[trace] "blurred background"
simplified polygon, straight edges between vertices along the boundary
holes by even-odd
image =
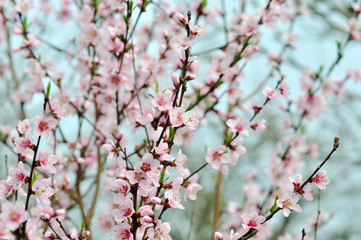
[[[339,135],[341,139],[341,145],[326,166],[331,182],[321,194],[320,207],[321,212],[326,214],[326,219],[318,231],[318,239],[344,239],[357,240],[361,239],[361,126],[361,84],[348,80],[342,103],[334,98],[329,98],[327,111],[314,121],[305,121],[303,130],[308,142],[318,144],[319,157],[313,159],[308,155],[304,156],[305,165],[302,174],[307,177],[331,150],[334,136]],[[282,70],[290,86],[291,98],[296,99],[301,94],[300,79],[304,70],[309,67],[315,72],[322,66],[327,70],[337,58],[337,41],[344,42],[349,34],[344,30],[349,18],[354,14],[350,4],[355,1],[347,0],[299,0],[308,10],[307,16],[297,17],[293,24],[293,34],[298,37],[294,44],[296,48],[287,50],[284,55]],[[225,178],[222,207],[226,209],[230,201],[242,203],[245,197],[242,185],[251,173],[257,173],[259,184],[268,190],[270,178],[265,172],[277,143],[287,134],[279,130],[286,115],[280,111],[271,102],[271,109],[262,113],[260,117],[267,120],[267,130],[255,139],[249,137],[242,143],[248,150]],[[183,202],[187,210],[174,210],[165,212],[164,217],[172,225],[172,238],[176,240],[191,239],[209,239],[212,234],[212,225],[214,197],[217,172],[208,165],[200,174],[200,183],[203,187],[196,201]],[[278,23],[274,30],[261,26],[262,35],[259,53],[248,61],[244,71],[245,75],[240,86],[246,99],[254,98],[260,101],[264,98],[260,90],[267,86],[274,87],[277,78],[269,75],[271,67],[265,53],[272,51],[278,53],[283,45],[282,32],[288,31],[289,24]],[[195,140],[191,146],[183,147],[182,151],[188,156],[188,168],[195,170],[204,163],[205,149],[223,144],[223,123],[211,113],[206,117],[208,126],[201,126],[195,133]],[[312,229],[307,226],[307,221],[315,216],[318,208],[317,197],[318,191],[315,191],[315,200],[311,202],[299,201],[303,209],[302,214],[293,213],[286,219],[279,213],[273,220],[274,232],[271,240],[289,232],[295,240],[304,227],[312,235]],[[191,53],[198,56],[201,63],[200,78],[205,77],[211,65],[210,61],[217,51],[206,51],[226,44],[222,18],[218,16],[210,26],[205,23],[208,35],[198,39]],[[44,28],[34,30],[37,36],[56,46],[67,48],[70,39],[77,36],[79,30],[71,23],[63,23],[54,16],[40,15],[33,11],[28,16],[42,22]],[[234,17],[243,13],[252,14],[267,4],[266,0],[209,0],[206,7],[224,12],[227,22],[231,22]],[[361,42],[356,40],[350,42],[345,49],[343,57],[332,73],[331,78],[344,78],[348,69],[361,68]],[[8,80],[2,77],[0,81],[0,124],[16,126],[18,107],[11,104]],[[150,5],[146,16],[140,20],[140,26],[146,24],[158,15],[158,8],[167,2],[175,9],[192,9],[195,4],[191,0],[156,1]],[[67,72],[73,71],[67,62],[67,56],[60,54],[46,44],[42,44],[39,49],[49,58],[53,59],[57,67]],[[42,95],[35,96],[31,104],[27,105],[25,110],[29,118],[41,113]],[[21,60],[21,54],[15,54],[14,58],[19,78],[26,78],[25,74],[21,70],[28,66]],[[1,44],[0,49],[0,74],[7,61],[7,49]],[[4,145],[0,145],[0,158],[12,160],[14,156]],[[78,81],[81,76],[66,74],[66,83],[70,87]],[[61,121],[64,126],[72,124],[76,118],[69,117]],[[13,37],[10,42],[14,46],[18,46],[22,37]],[[98,231],[94,239],[104,239],[104,234]],[[101,212],[105,204],[99,202],[97,212]],[[229,220],[224,213],[221,223],[225,223]],[[56,7],[61,5],[56,1],[48,1]],[[128,145],[135,144],[136,136],[133,143],[130,138]],[[132,134],[125,127],[124,134]],[[64,133],[68,136],[75,134],[69,131]],[[4,173],[1,169],[0,175],[3,180]],[[38,1],[39,6],[44,1]]]

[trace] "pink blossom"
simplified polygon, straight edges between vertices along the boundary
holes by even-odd
[[[308,183],[299,191],[299,195],[300,193],[304,199],[308,201],[312,201],[313,199],[313,194],[312,185],[309,183]],[[290,177],[291,182],[292,181],[294,188],[294,190],[297,190],[302,184],[302,176],[299,174],[297,174],[294,179]]]
[[[237,240],[243,236],[239,233],[237,232],[236,231],[235,233],[233,229],[231,229],[230,236],[229,235],[229,240]]]
[[[173,190],[169,190],[165,192],[165,198],[169,200],[168,201],[169,205],[173,208],[183,209],[185,208],[181,203],[181,199],[178,192]]]
[[[273,99],[274,98],[279,94],[280,90],[278,89],[272,89],[268,87],[266,87],[263,91],[262,93],[269,99]]]
[[[326,111],[326,101],[323,95],[310,95],[307,93],[299,98],[297,102],[297,106],[299,110],[301,113],[305,112],[306,114],[307,119],[311,120],[320,115],[321,113]]]
[[[357,18],[351,18],[348,23],[345,27],[345,30],[351,34],[353,39],[361,39],[361,31],[360,26],[361,28],[359,21],[358,22]]]
[[[284,42],[284,44],[288,45],[294,49],[296,49],[295,45],[294,45],[298,38],[298,36],[292,33],[287,32],[283,32],[282,35]]]
[[[170,151],[170,149],[167,142],[166,144],[163,139],[162,139],[158,146],[154,148],[155,152],[159,155],[158,158],[159,160],[166,161],[171,161],[174,159],[168,154]]]
[[[134,171],[128,171],[126,172],[126,176],[131,184],[139,183],[143,181],[144,187],[146,186],[149,187],[148,183],[149,184],[157,184],[158,182],[158,177],[160,174],[160,172],[158,168],[159,166],[159,161],[158,161],[154,159],[152,154],[148,153],[147,153],[142,156],[142,161],[137,162],[134,167]]]
[[[357,68],[359,69],[351,70],[353,69],[348,69],[347,72],[347,77],[350,78],[354,79],[355,82],[361,82],[361,68]]]
[[[30,136],[26,136],[24,137],[19,137],[15,138],[14,143],[15,147],[13,149],[14,152],[23,155],[28,155],[32,153],[32,149],[34,145],[33,144],[33,140]]]
[[[255,122],[255,123],[251,125],[251,127],[253,130],[261,132],[265,130],[266,129],[265,122],[266,124],[266,120],[264,119],[262,119]]]
[[[68,112],[66,107],[65,107],[63,103],[61,103],[57,98],[50,100],[50,106],[51,106],[50,110],[52,115],[59,117],[66,117],[68,116]]]
[[[244,214],[241,216],[243,220],[243,224],[242,225],[244,229],[248,230],[251,228],[257,229],[258,230],[262,227],[262,223],[265,221],[265,217],[257,214],[259,213],[256,212],[254,211],[249,214]]]
[[[133,202],[132,200],[128,198],[124,198],[124,200],[118,203],[119,205],[119,206],[112,210],[112,214],[116,222],[120,222],[119,223],[128,218],[132,216],[135,211],[133,207]]]
[[[199,184],[197,183],[191,183],[187,185],[184,195],[184,197],[185,201],[188,197],[191,200],[196,200],[199,192],[200,191],[204,188]]]
[[[53,154],[49,154],[49,152],[45,150],[41,150],[40,152],[39,150],[39,156],[38,163],[39,163],[41,168],[48,172],[53,174],[56,173],[56,169],[54,165],[59,160]]]
[[[191,145],[192,141],[194,137],[194,134],[187,128],[179,128],[174,138],[174,144],[178,146],[187,146]]]
[[[22,1],[18,1],[15,6],[15,10],[20,13],[22,14],[26,14],[27,13],[34,8],[33,1],[25,0],[20,0]]]
[[[325,170],[323,170],[319,172],[316,176],[312,178],[312,181],[316,183],[317,187],[321,190],[327,189],[326,188],[326,184],[327,186],[330,182],[330,179],[328,178],[326,174],[328,172]]]
[[[207,35],[207,33],[204,27],[203,27],[198,24],[194,25],[192,21],[190,19],[189,24],[190,33],[193,34],[191,35],[198,36]]]
[[[148,232],[148,236],[155,239],[164,240],[171,240],[170,232],[171,228],[169,223],[167,222],[162,223],[160,220],[158,220],[154,229],[152,228],[150,228]]]
[[[250,123],[245,121],[241,118],[240,118],[236,120],[234,119],[228,119],[226,122],[226,124],[231,128],[229,129],[233,132],[239,133],[242,136],[247,136],[249,135],[248,128],[249,128],[251,124]]]
[[[109,163],[115,161],[115,160],[117,157],[118,153],[120,150],[120,148],[116,146],[116,145],[113,140],[107,139],[107,143],[101,146],[108,152],[107,157],[107,162]],[[124,138],[121,138],[121,141],[119,143],[120,147],[124,147],[125,145],[125,143]]]
[[[28,119],[24,119],[26,120],[20,121],[19,122],[17,126],[17,130],[22,134],[24,134],[28,131],[31,130],[30,121]]]
[[[126,29],[126,25],[124,21],[119,21],[113,26],[109,26],[107,29],[111,35],[116,36],[118,36],[125,35]]]
[[[196,113],[193,111],[188,111],[183,114],[182,118],[184,125],[188,127],[189,130],[195,130],[196,126],[199,124],[199,120],[196,117]]]
[[[14,238],[14,237],[9,228],[8,229],[3,221],[0,221],[0,238],[6,240],[13,240]],[[0,2],[0,7],[2,4],[0,0]]]
[[[194,36],[192,35],[189,37],[185,36],[181,37],[183,36],[178,37],[178,40],[176,46],[182,48],[184,50],[186,50],[193,46],[196,42],[196,40]]]
[[[108,213],[104,211],[97,215],[97,227],[104,233],[109,233],[111,228],[112,228],[114,224],[114,220],[111,218],[110,218]]]
[[[21,161],[9,169],[9,176],[7,181],[7,185],[8,184],[12,186],[14,190],[18,190],[22,185],[26,179],[30,174],[29,172],[24,169],[23,161],[22,163]]]
[[[172,126],[174,127],[178,127],[183,125],[183,114],[185,113],[185,109],[182,107],[177,107],[179,108],[174,108],[170,110],[170,121]]]
[[[124,195],[125,196],[128,192],[129,194],[130,188],[130,184],[126,181],[122,179],[116,179],[111,185],[111,190],[117,192],[118,192]]]
[[[57,123],[57,120],[52,117],[44,117],[46,116],[39,117],[39,116],[35,118],[34,122],[36,127],[34,130],[34,134],[37,136],[41,136],[41,134],[44,138],[48,138],[52,130],[56,127]]]
[[[91,43],[95,45],[99,42],[102,38],[103,37],[101,32],[97,27],[95,24],[86,24],[82,32],[82,39],[83,39],[87,42]]]
[[[35,196],[38,203],[40,203],[49,204],[50,202],[49,198],[54,195],[55,191],[54,190],[51,186],[51,180],[49,177],[48,179],[36,180],[32,186],[32,190],[35,192]]]
[[[130,231],[130,225],[124,222],[122,223],[120,223],[120,224],[113,227],[112,232],[111,240],[132,240],[134,239],[133,235]]]
[[[211,148],[207,150],[206,162],[211,163],[212,166],[215,170],[222,171],[223,174],[227,175],[228,173],[228,166],[230,163],[230,159],[228,154],[225,154],[226,148],[224,145],[222,145],[215,148]]]
[[[254,111],[255,112],[259,112],[263,107],[263,105],[253,99],[250,100],[251,106],[251,107]]]
[[[289,90],[289,86],[287,82],[288,81],[282,81],[282,83],[280,85],[279,89],[281,94],[282,94],[287,100],[290,93]]]
[[[14,231],[18,228],[19,228],[22,223],[26,221],[28,214],[25,210],[25,206],[22,202],[17,202],[14,204],[8,201],[5,201],[5,202],[1,204],[1,211],[0,218],[9,230]]]
[[[5,180],[0,180],[0,200],[2,200],[9,195],[10,195],[11,192],[13,188],[13,186],[12,186]]]
[[[286,193],[279,199],[278,199],[276,203],[278,207],[282,208],[284,217],[288,217],[291,211],[292,210],[293,210],[300,213],[302,210],[300,206],[296,203],[299,201],[300,196],[297,194],[290,193]]]
[[[155,95],[153,101],[152,99],[152,104],[153,106],[158,108],[161,111],[168,110],[172,108],[172,100],[173,93],[168,89],[163,90],[165,91],[160,91]]]

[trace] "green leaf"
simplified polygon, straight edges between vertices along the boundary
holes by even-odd
[[[217,176],[213,175],[212,177],[212,181],[216,183],[217,181]]]
[[[80,233],[82,234],[85,227],[85,222],[83,219],[81,222],[81,228]]]
[[[276,211],[278,207],[277,208],[277,203],[276,203],[279,198],[279,196],[276,196],[273,206],[271,207],[269,211],[270,211],[270,215],[271,214],[275,211]]]
[[[102,1],[103,0],[94,0],[92,1],[94,6],[96,7],[94,8],[98,8],[100,4]]]
[[[149,144],[145,138],[144,140],[143,140],[146,146],[149,147]]]
[[[207,0],[203,0],[201,4],[201,5],[202,10],[205,6],[206,8],[207,3]]]
[[[148,93],[149,96],[153,98],[155,97],[151,94],[149,93]]]
[[[337,41],[337,49],[340,50],[342,45],[340,41]]]
[[[234,135],[234,133],[232,132],[227,136],[226,137],[226,141],[229,142],[231,141]]]
[[[47,86],[46,96],[47,100],[49,97],[51,85],[51,84],[50,80]]]
[[[187,112],[188,111],[193,107],[193,103],[190,103],[187,108]]]
[[[215,85],[214,88],[217,88],[225,82],[222,80],[218,81]]]
[[[4,139],[4,135],[0,130],[0,138],[1,140]]]
[[[314,75],[317,80],[320,76],[323,70],[324,66],[322,64],[319,69]]]
[[[241,53],[238,53],[236,57],[235,55],[234,61],[233,59],[232,65],[235,65],[238,61],[242,59]]]
[[[27,31],[28,26],[27,22],[27,18],[28,17],[24,16],[22,23],[23,28],[26,33]]]
[[[123,15],[123,19],[124,19],[126,25],[129,26],[129,14],[125,14],[127,15]]]
[[[159,91],[159,85],[157,80],[155,79],[154,78],[155,84],[156,90],[155,88],[157,94]]]
[[[246,240],[251,238],[256,235],[258,231],[256,229],[256,231],[252,233],[248,236],[240,238],[242,239],[240,240]]]
[[[339,53],[339,57],[338,61],[342,59],[343,58],[343,54],[341,53]]]
[[[34,183],[38,178],[38,174],[34,172],[34,174],[32,180],[32,186]]]
[[[302,136],[305,132],[306,128],[306,126],[302,124],[300,127],[300,132]]]
[[[169,133],[169,140],[171,141],[174,137],[175,133],[174,128],[170,126]]]
[[[161,173],[160,180],[162,184],[164,182],[165,172],[165,168],[164,168]]]
[[[146,8],[149,3],[151,3],[151,0],[147,0],[144,5],[144,10]]]

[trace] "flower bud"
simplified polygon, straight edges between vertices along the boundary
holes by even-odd
[[[223,240],[223,235],[219,232],[215,232],[214,237],[215,240]]]
[[[180,12],[176,12],[174,15],[174,16],[181,25],[186,26],[187,24],[187,22],[184,16]]]
[[[143,222],[148,223],[153,223],[153,218],[152,218],[148,216],[144,216],[143,218]]]
[[[185,79],[186,81],[190,81],[195,79],[196,77],[196,75],[192,74],[190,74],[186,76]]]
[[[180,83],[178,75],[177,76],[176,72],[173,72],[171,75],[171,79],[173,83],[174,87],[178,87]]]
[[[337,135],[334,139],[334,147],[337,148],[338,147],[340,143],[339,144],[340,137],[338,136]]]
[[[152,199],[151,197],[151,202],[155,204],[161,205],[164,204],[164,201],[161,199],[157,197],[153,197]]]
[[[66,211],[65,209],[59,209],[55,211],[55,214],[56,216],[65,215]]]
[[[141,217],[148,216],[153,216],[154,214],[154,213],[150,206],[148,205],[144,205],[146,206],[142,206],[139,210],[139,213]]]
[[[169,34],[167,30],[165,28],[163,31],[163,35],[166,40],[170,39],[169,38]]]

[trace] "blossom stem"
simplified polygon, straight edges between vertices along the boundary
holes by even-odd
[[[69,238],[71,238],[70,234],[68,234],[63,225],[61,221],[57,218],[56,219],[56,220],[59,224],[60,227],[63,231],[65,235]],[[54,229],[53,231],[55,232]]]
[[[299,188],[294,191],[295,192],[299,193],[303,188],[306,184],[312,182],[312,179],[322,167],[330,158],[332,155],[337,149],[339,145],[339,141],[335,142],[333,148],[326,158],[323,161],[314,171],[309,177]]]
[[[321,191],[322,190],[318,190],[318,205],[317,216],[315,226],[314,232],[315,230],[314,239],[315,240],[317,239],[317,232],[319,223],[320,213],[321,213],[320,208]]]
[[[293,191],[299,193],[307,183],[311,182],[313,177],[321,168],[330,158],[332,155],[337,149],[339,145],[339,137],[336,137],[334,141],[334,146],[330,153],[327,156],[323,161],[310,176],[298,189],[297,189]],[[251,227],[251,229],[250,230],[238,239],[239,240],[244,240],[249,238],[247,237],[253,236],[259,231]],[[272,219],[275,214],[281,210],[280,206],[279,208],[278,206],[277,209],[265,217],[265,220],[261,223],[262,225],[271,219]]]

